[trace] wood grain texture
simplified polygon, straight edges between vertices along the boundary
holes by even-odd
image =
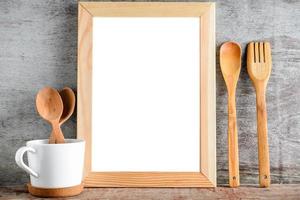
[[[49,87],[45,87],[39,91],[36,97],[36,108],[40,116],[45,120],[51,124],[52,128],[52,132],[50,136],[49,137],[49,144],[61,143],[65,143],[63,134],[61,130],[59,121],[61,116],[63,112],[63,103],[60,95],[56,89]]]
[[[259,182],[261,187],[269,187],[271,182],[270,177],[270,164],[269,153],[268,134],[267,107],[266,100],[267,84],[270,77],[272,67],[271,48],[269,42],[251,42],[247,47],[247,70],[250,77],[254,86],[256,93],[256,99],[257,121],[257,128],[258,148],[259,170]]]
[[[77,137],[86,140],[85,151],[85,158],[84,177],[88,175],[91,170],[91,152],[89,148],[92,144],[91,138],[92,130],[92,122],[91,118],[92,108],[92,97],[91,99],[92,91],[92,35],[93,21],[92,16],[83,6],[79,5],[78,8],[78,64],[78,79],[77,86],[78,84],[77,107]]]
[[[237,187],[240,185],[239,164],[238,140],[238,134],[237,129],[236,116],[235,91],[232,93],[228,92],[228,144],[228,161],[229,181],[229,185],[232,187]]]
[[[97,4],[97,2],[81,2],[81,4],[90,14],[94,16],[117,17],[190,17],[201,16],[207,12],[207,9],[211,9],[211,3],[201,3],[201,7],[197,2],[147,2],[118,2],[118,6],[115,2],[101,2],[101,5]]]
[[[84,182],[85,187],[204,187],[206,188],[211,187],[215,187],[215,183],[208,179],[207,176],[201,173],[193,172],[90,172],[87,176]]]
[[[239,44],[231,41],[222,44],[220,51],[220,65],[223,77],[226,84],[227,89],[228,103],[228,159],[229,183],[230,187],[237,187],[240,185],[239,166],[238,140],[237,124],[236,107],[236,89],[241,69],[241,49]]]
[[[33,186],[29,183],[27,186],[28,192],[32,195],[38,197],[47,197],[45,198],[52,197],[57,197],[55,198],[61,197],[59,198],[65,197],[74,196],[78,195],[83,191],[84,185],[82,182],[80,185],[72,186],[73,187],[59,188],[52,189],[46,188],[38,188]]]
[[[126,199],[135,200],[139,200],[143,199],[148,200],[158,199],[167,200],[183,200],[187,199],[206,200],[234,199],[265,200],[283,200],[281,199],[290,200],[295,200],[299,198],[300,185],[273,185],[269,188],[259,188],[252,186],[233,188],[224,187],[212,188],[200,188],[202,189],[194,188],[85,188],[83,192],[78,196],[70,197],[67,199],[82,200],[93,200],[91,199],[104,200],[112,199],[115,200],[122,200]],[[5,187],[0,188],[0,199],[2,200],[13,199],[39,199],[41,198],[34,197],[29,194],[24,186],[18,186],[16,187]]]
[[[216,187],[216,142],[215,138],[216,132],[215,122],[216,118],[215,101],[215,19],[215,7],[214,3],[148,3],[141,2],[133,3],[106,3],[80,2],[78,7],[79,11],[78,18],[79,23],[78,28],[78,94],[77,137],[86,141],[85,158],[84,182],[86,187]],[[140,173],[114,172],[110,173],[104,172],[91,172],[92,161],[91,157],[92,151],[92,140],[93,136],[92,131],[92,86],[92,71],[93,67],[92,58],[92,43],[93,39],[92,31],[93,27],[92,18],[99,17],[115,16],[131,17],[138,16],[145,17],[149,16],[156,17],[178,17],[182,16],[187,17],[200,17],[200,56],[200,74],[201,78],[200,89],[201,93],[200,98],[200,140],[201,148],[200,167],[201,171],[197,173],[139,172]]]
[[[14,162],[14,155],[17,149],[24,145],[26,141],[33,139],[44,139],[48,137],[51,131],[50,125],[39,117],[35,109],[35,96],[39,89],[47,85],[60,89],[69,85],[75,92],[77,85],[77,20],[78,12],[77,1],[73,0],[66,1],[58,0],[49,1],[31,0],[1,0],[0,5],[0,72],[0,166],[0,185],[24,184],[28,182],[28,177]],[[247,42],[258,40],[269,40],[272,46],[273,67],[266,96],[268,113],[268,126],[271,178],[273,183],[300,183],[300,73],[300,9],[300,1],[294,0],[258,0],[254,1],[216,0],[216,49],[225,41],[232,40],[239,42],[245,54]],[[240,167],[240,179],[241,185],[250,184],[258,184],[258,164],[255,91],[252,85],[246,70],[246,58],[244,54],[241,72],[236,94],[236,99],[238,122]],[[217,129],[217,178],[218,184],[228,184],[227,131],[227,98],[226,87],[220,71],[219,62],[217,59],[216,73]],[[189,191],[197,198],[201,198],[201,190],[159,190],[155,190],[162,198],[172,194],[185,197]],[[76,138],[76,113],[61,127],[66,138]],[[92,193],[100,198],[110,195],[125,195],[122,189],[118,190],[105,189],[100,191],[90,190],[84,194]],[[136,198],[146,195],[151,198],[150,190],[139,190],[133,189],[129,191],[137,191]],[[271,195],[272,185],[270,189],[263,189],[264,193],[256,193],[260,197]],[[244,192],[239,190],[224,190],[232,194]],[[244,194],[255,195],[257,190],[250,190]],[[277,192],[278,198],[282,194],[278,188]]]
[[[201,108],[200,117],[201,132],[200,139],[200,152],[201,156],[200,165],[200,171],[210,179],[214,185],[217,183],[216,178],[216,150],[215,145],[211,145],[216,143],[216,113],[216,90],[215,92],[216,84],[216,78],[215,53],[215,4],[211,4],[209,9],[202,16],[201,14],[200,23],[201,27],[200,32],[201,37],[200,56],[200,74],[201,78],[200,89],[202,95],[200,95],[200,104]]]

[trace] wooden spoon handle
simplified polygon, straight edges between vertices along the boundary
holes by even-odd
[[[52,129],[52,131],[49,138],[49,142],[47,143],[51,144],[55,144],[55,133],[53,131]]]
[[[258,148],[259,168],[259,182],[261,187],[269,187],[270,185],[270,170],[269,155],[268,136],[267,119],[266,100],[265,95],[265,91],[257,91],[256,97],[257,111],[257,122],[258,142]]]
[[[236,111],[235,94],[230,94],[229,92],[228,97],[228,156],[229,164],[228,162],[229,174],[229,183],[230,187],[238,187],[240,184],[239,169],[239,165],[238,144],[238,140],[236,116]]]
[[[49,144],[51,139],[52,140],[51,142],[53,141],[52,137],[54,136],[55,140],[55,143],[65,143],[64,137],[60,127],[60,125],[57,121],[57,123],[52,123],[52,126],[53,130],[49,139]]]

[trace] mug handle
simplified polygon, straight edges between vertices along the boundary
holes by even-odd
[[[38,178],[38,174],[30,168],[24,163],[23,158],[24,153],[28,151],[34,153],[37,151],[31,147],[24,146],[24,147],[19,148],[16,153],[15,156],[15,160],[18,166],[31,175],[37,178]]]

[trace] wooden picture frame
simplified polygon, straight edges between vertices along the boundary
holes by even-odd
[[[77,137],[86,140],[84,180],[85,187],[216,187],[216,132],[215,69],[215,3],[183,2],[99,2],[79,2],[78,7],[78,76],[77,107]],[[200,172],[91,172],[91,156],[92,128],[91,124],[92,100],[92,54],[93,38],[92,40],[93,20],[93,16],[102,17],[200,17],[200,32],[200,75],[201,79],[200,85],[201,89],[200,102],[201,111],[200,116],[200,122],[201,126],[200,133]]]

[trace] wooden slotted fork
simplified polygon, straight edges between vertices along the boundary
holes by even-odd
[[[247,53],[247,70],[250,77],[255,88],[256,92],[257,118],[258,147],[259,169],[259,182],[261,187],[270,187],[270,172],[269,155],[268,138],[267,131],[268,133],[267,122],[266,95],[266,88],[271,72],[272,64],[270,43],[266,42],[252,42],[248,44]]]

